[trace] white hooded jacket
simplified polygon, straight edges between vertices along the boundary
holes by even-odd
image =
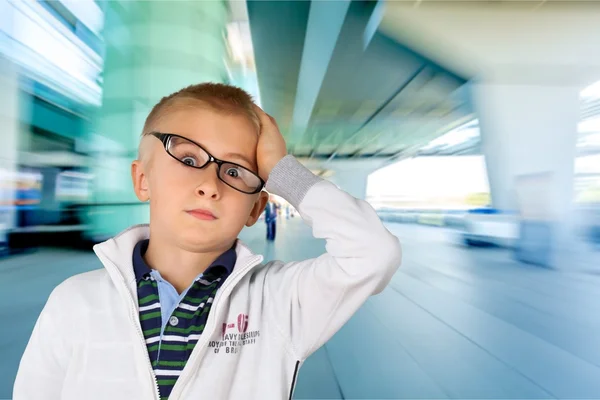
[[[401,250],[397,238],[387,231],[370,205],[349,195],[331,183],[315,176],[291,156],[287,156],[272,170],[266,189],[288,200],[312,229],[314,237],[326,239],[326,253],[317,258],[287,263],[274,261],[263,264],[263,256],[253,254],[240,240],[236,246],[237,260],[233,271],[217,293],[204,331],[171,393],[169,400],[200,399],[243,399],[278,400],[291,398],[298,370],[306,358],[333,336],[370,296],[383,290],[401,263]],[[145,400],[158,399],[158,389],[139,321],[136,283],[132,265],[132,251],[137,242],[150,236],[148,226],[140,224],[93,248],[105,268],[71,277],[54,289],[38,319],[20,365],[14,388],[14,400],[89,400],[102,399]]]

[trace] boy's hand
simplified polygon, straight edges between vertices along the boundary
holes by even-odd
[[[281,159],[287,155],[287,150],[285,140],[280,132],[275,119],[268,115],[259,107],[255,105],[255,110],[260,119],[261,129],[259,136],[257,148],[257,159],[259,176],[266,182],[270,173],[274,167]]]

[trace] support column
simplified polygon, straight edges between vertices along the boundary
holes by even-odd
[[[366,189],[368,176],[370,172],[358,171],[335,171],[334,175],[329,179],[335,184],[343,190],[355,197],[364,200],[366,196]]]
[[[369,175],[379,168],[381,164],[381,160],[364,160],[348,161],[342,160],[334,161],[324,164],[324,168],[330,169],[332,174],[328,179],[345,191],[357,198],[365,200],[366,196],[366,190]]]
[[[567,84],[562,85],[537,84],[476,83],[473,88],[475,102],[480,121],[483,152],[485,156],[493,205],[500,210],[519,212],[521,223],[516,255],[522,261],[553,267],[568,267],[560,260],[572,246],[571,214],[573,195],[574,163],[576,153],[577,127],[579,116],[579,86]]]
[[[207,81],[223,82],[227,74],[224,62],[226,55],[224,32],[228,18],[228,11],[225,1],[198,2],[144,1],[112,1],[106,3],[106,20],[104,33],[106,46],[106,56],[104,72],[103,106],[92,144],[97,153],[92,167],[96,180],[94,184],[96,207],[90,210],[91,236],[97,240],[113,235],[131,225],[148,221],[149,214],[147,205],[140,205],[133,192],[130,174],[130,162],[136,158],[139,140],[145,118],[153,106],[163,97],[186,86]]]

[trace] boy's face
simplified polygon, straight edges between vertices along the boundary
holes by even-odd
[[[142,201],[150,200],[151,234],[189,251],[202,252],[225,250],[237,237],[244,225],[252,226],[264,209],[268,196],[265,192],[250,195],[235,190],[220,180],[217,175],[217,164],[211,163],[202,169],[191,168],[169,156],[160,140],[152,136],[145,136],[142,141],[141,147],[142,161],[137,160],[132,163],[132,176],[137,196]],[[245,115],[219,112],[201,103],[176,106],[160,117],[153,127],[155,131],[183,136],[199,144],[216,158],[237,163],[257,173],[256,151],[258,140],[258,133],[254,124]],[[216,219],[207,219],[196,211],[203,210],[212,213]]]

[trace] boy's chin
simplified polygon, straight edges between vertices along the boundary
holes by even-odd
[[[220,250],[230,245],[238,237],[227,238],[215,231],[209,232],[202,232],[201,234],[194,232],[185,232],[180,236],[179,240],[183,248],[195,252],[210,252]]]

